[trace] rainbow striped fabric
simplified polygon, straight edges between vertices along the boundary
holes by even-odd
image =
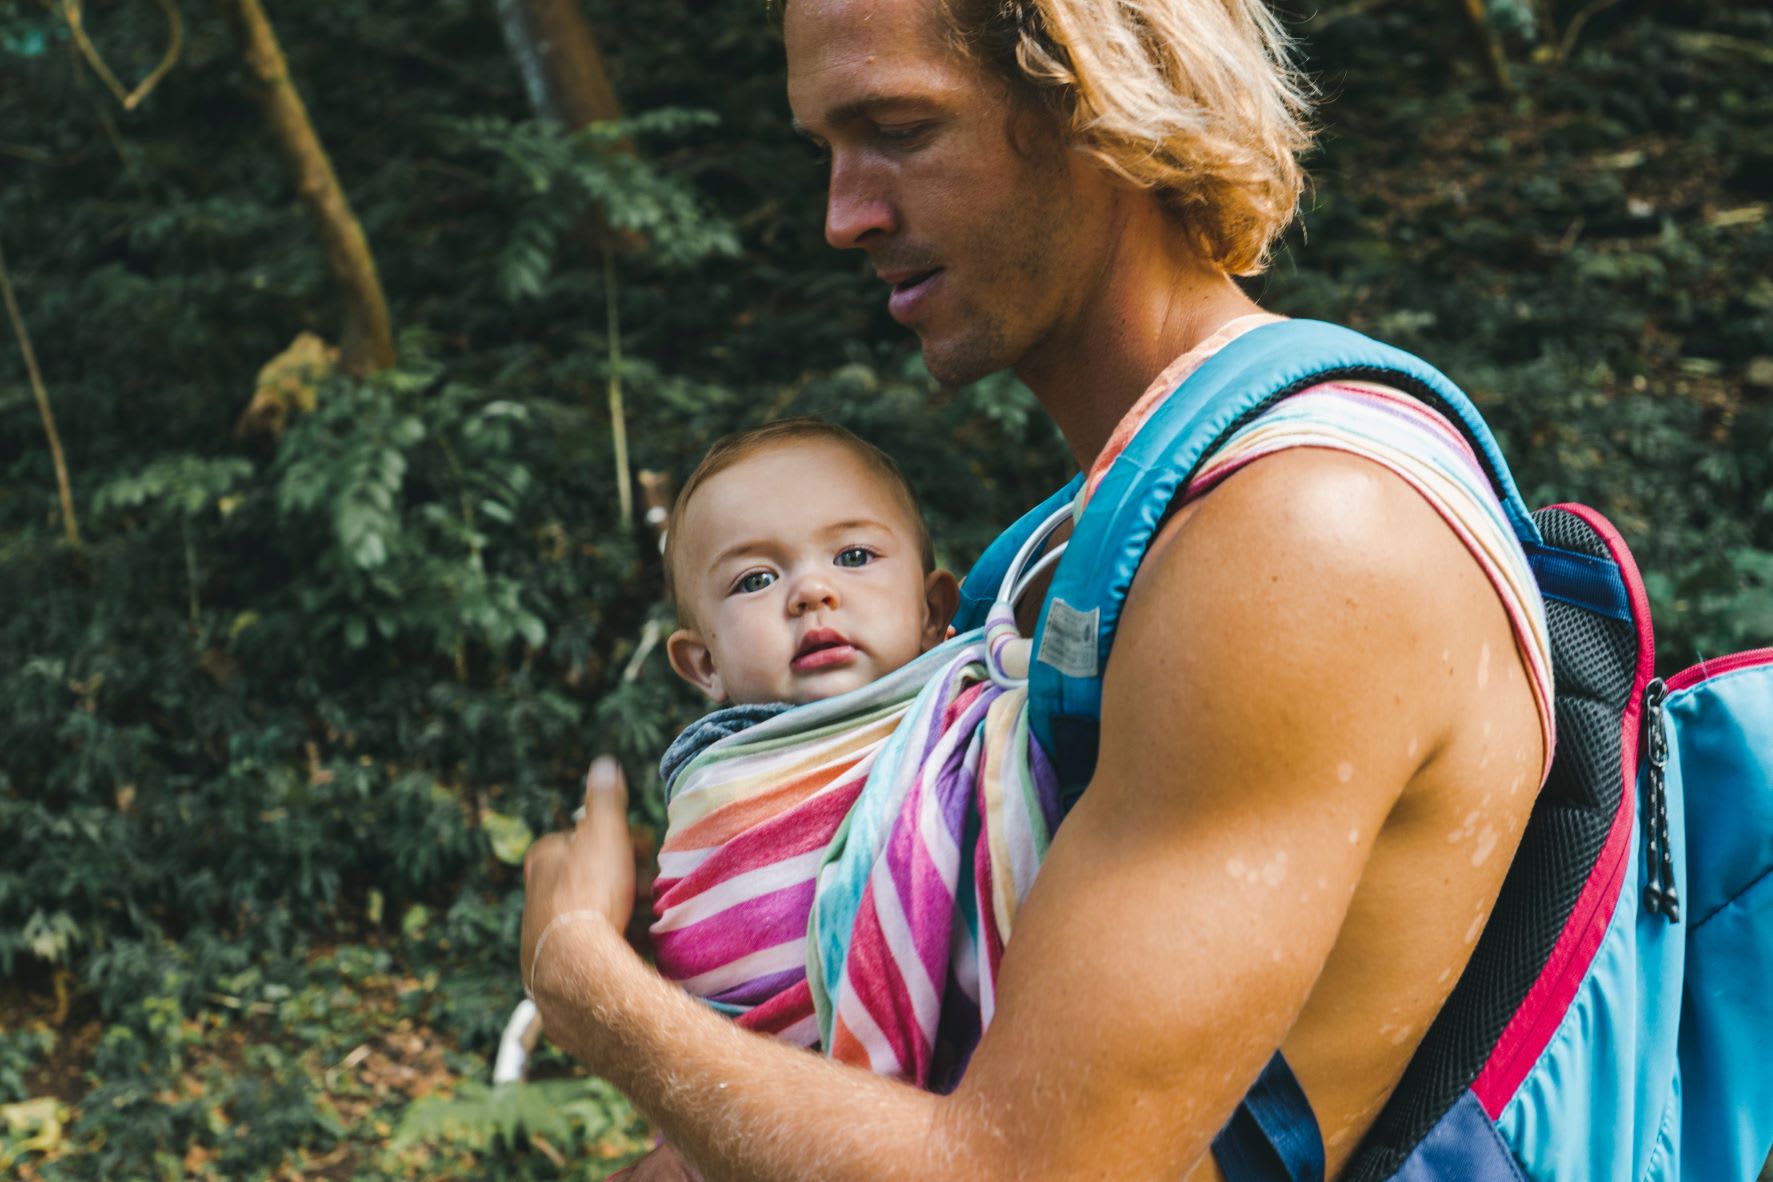
[[[654,942],[659,970],[746,1026],[825,1051],[840,1060],[931,1087],[955,1078],[992,1011],[997,970],[1016,912],[1042,860],[1059,812],[1056,781],[1028,732],[1024,690],[1002,687],[988,675],[986,629],[953,638],[897,672],[850,693],[788,711],[714,742],[684,764],[668,783],[668,826],[654,892]]]

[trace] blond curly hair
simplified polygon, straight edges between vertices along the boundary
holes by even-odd
[[[957,46],[1052,111],[1067,129],[1069,141],[1126,182],[1154,193],[1186,228],[1202,256],[1231,275],[1252,275],[1264,270],[1273,244],[1295,216],[1306,177],[1298,160],[1312,142],[1311,103],[1316,90],[1293,62],[1293,41],[1263,0],[935,0],[945,11]],[[778,19],[790,0],[768,0]]]

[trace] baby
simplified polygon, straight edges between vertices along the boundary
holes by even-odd
[[[998,681],[979,630],[948,640],[960,590],[954,576],[937,568],[912,491],[889,458],[839,427],[797,418],[733,436],[717,443],[682,488],[667,537],[666,563],[682,625],[666,642],[673,670],[724,707],[705,717],[674,741],[660,768],[667,785],[667,825],[653,897],[653,942],[659,971],[742,1025],[929,1088],[952,1086],[990,1016],[1002,948],[1059,814],[1057,784],[1028,738],[1023,693]]]
[[[931,543],[911,488],[889,456],[837,425],[805,417],[782,420],[717,441],[685,483],[671,515],[663,562],[682,626],[666,641],[671,668],[715,702],[742,705],[800,704],[835,696],[888,674],[943,641],[959,596],[955,577],[934,565]]]

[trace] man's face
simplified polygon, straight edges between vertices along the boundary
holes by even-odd
[[[941,381],[958,385],[1022,363],[1075,315],[1106,250],[1110,212],[1108,189],[1092,165],[1063,146],[1051,117],[1015,102],[1006,86],[950,44],[936,0],[790,0],[785,17],[790,102],[798,128],[831,152],[826,237],[834,247],[866,250],[880,278],[890,286],[889,311],[920,336],[927,367]]]
[[[923,570],[921,537],[910,508],[889,479],[839,442],[807,439],[766,447],[709,478],[695,492],[682,520],[679,593],[693,625],[673,635],[667,647],[674,669],[715,699],[746,703],[814,701],[852,690],[900,667],[941,640],[952,608],[952,576]]]

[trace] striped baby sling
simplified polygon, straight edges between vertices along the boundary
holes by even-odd
[[[1147,547],[1192,477],[1232,433],[1288,396],[1337,378],[1384,383],[1428,404],[1462,431],[1484,467],[1544,596],[1555,674],[1557,751],[1490,919],[1465,970],[1377,1120],[1339,1176],[1347,1182],[1751,1181],[1773,1146],[1773,1065],[1761,1042],[1773,1028],[1773,647],[1734,654],[1658,679],[1647,593],[1620,534],[1594,509],[1567,503],[1528,513],[1487,426],[1460,390],[1422,360],[1340,327],[1299,320],[1254,328],[1213,355],[1146,422],[1101,480],[1056,568],[1034,635],[1027,686],[1030,729],[1053,761],[1064,804],[1084,788],[1095,763],[1102,679],[1127,591]],[[1278,1052],[1213,1146],[1229,1182],[1322,1179],[1322,1139],[1303,1093]],[[1005,568],[1031,531],[1076,493],[1076,480],[1000,537],[968,576],[956,627],[977,625]]]

